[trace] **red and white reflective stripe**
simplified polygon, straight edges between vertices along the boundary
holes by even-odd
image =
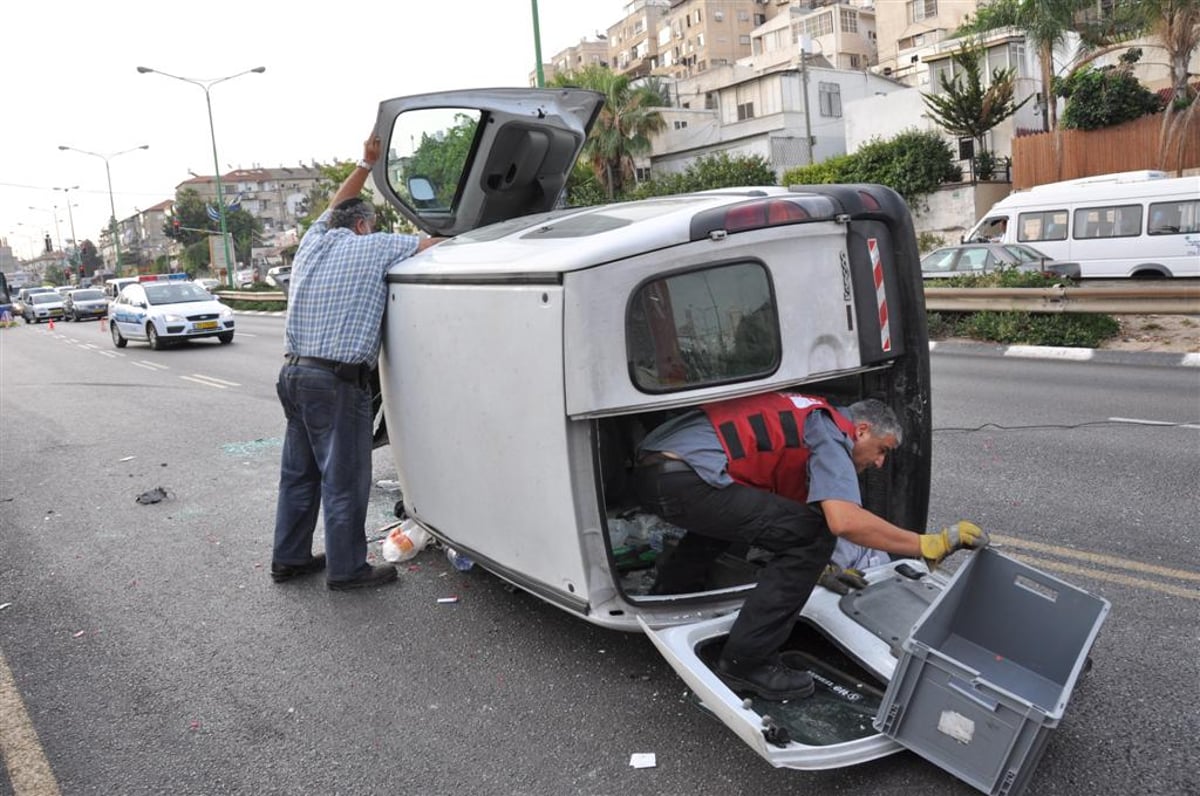
[[[887,352],[892,348],[887,304],[882,265],[880,258],[877,239],[869,238],[867,242],[872,267],[878,307],[882,351]]]

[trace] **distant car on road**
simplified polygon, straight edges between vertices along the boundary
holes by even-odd
[[[25,310],[25,305],[28,303],[31,296],[40,293],[50,293],[55,292],[54,288],[38,286],[40,287],[29,287],[21,288],[16,297],[14,305],[14,314],[19,315],[23,315]]]
[[[44,292],[36,293],[28,297],[24,304],[23,315],[25,322],[29,324],[53,320],[62,320],[64,316],[63,298],[53,288]]]
[[[1077,278],[1081,267],[1076,263],[1058,262],[1032,247],[1022,244],[990,243],[968,243],[939,248],[924,256],[921,261],[922,276],[926,280],[947,278],[956,276],[984,274],[1007,268],[1021,271],[1040,272],[1058,276]]]
[[[71,291],[64,300],[64,313],[67,320],[79,321],[89,318],[99,319],[107,314],[109,302],[102,290],[95,288],[82,288]]]
[[[127,284],[107,312],[114,346],[124,348],[130,340],[145,340],[152,349],[158,350],[173,342],[215,336],[223,344],[232,343],[234,336],[234,316],[232,310],[199,286],[189,281],[168,279]]]

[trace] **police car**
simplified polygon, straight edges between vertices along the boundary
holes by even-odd
[[[222,345],[233,342],[235,323],[232,310],[215,299],[201,287],[187,280],[185,273],[166,277],[143,277],[136,283],[127,284],[109,308],[108,319],[114,346],[124,348],[130,340],[144,340],[154,349],[158,350],[173,342],[205,337],[216,337]]]

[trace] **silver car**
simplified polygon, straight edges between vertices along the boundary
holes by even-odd
[[[54,290],[34,294],[26,298],[22,314],[27,324],[53,320],[62,320],[64,316],[63,298]]]
[[[924,256],[921,261],[922,277],[927,280],[988,273],[1007,268],[1075,278],[1079,277],[1080,269],[1077,263],[1058,262],[1032,247],[1022,244],[994,243],[969,243],[939,248]]]
[[[90,318],[98,319],[107,315],[108,301],[102,290],[94,288],[82,288],[71,291],[67,296],[64,303],[64,314],[67,320],[79,321]]]

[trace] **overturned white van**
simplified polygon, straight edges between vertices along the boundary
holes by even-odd
[[[659,556],[669,555],[671,530],[653,526],[627,487],[637,443],[657,423],[702,402],[784,388],[817,393],[842,406],[866,396],[887,401],[907,423],[904,442],[882,470],[863,475],[864,505],[901,526],[922,530],[926,523],[930,467],[929,356],[919,260],[909,214],[898,194],[878,185],[750,187],[575,209],[555,207],[603,97],[583,90],[502,89],[426,95],[383,102],[377,127],[389,154],[374,167],[377,187],[404,216],[429,233],[454,238],[398,265],[390,271],[381,372],[385,413],[407,512],[437,537],[500,577],[591,623],[648,634],[707,707],[773,764],[814,770],[867,761],[901,748],[870,724],[896,663],[896,646],[945,582],[914,561],[870,570],[870,586],[844,598],[818,588],[805,608],[791,645],[821,683],[817,697],[786,708],[737,697],[712,674],[706,662],[754,580],[762,552],[749,547],[723,557],[701,593],[652,597],[647,589]]]

